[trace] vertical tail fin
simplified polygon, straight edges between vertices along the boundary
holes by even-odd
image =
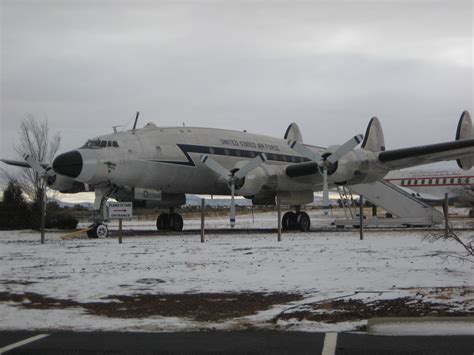
[[[385,150],[385,144],[383,131],[379,120],[377,117],[373,117],[368,124],[363,143],[362,143],[361,147],[366,150],[376,152]]]
[[[299,143],[303,143],[302,135],[300,130],[297,124],[293,122],[293,123],[290,124],[285,133],[284,138],[284,139],[288,141],[289,140],[295,141]]]
[[[470,115],[468,111],[464,111],[461,116],[458,125],[455,138],[457,140],[472,139],[473,137],[472,121]],[[474,164],[474,157],[465,157],[467,158],[458,159],[456,160],[459,167],[464,170],[468,170],[472,168]]]

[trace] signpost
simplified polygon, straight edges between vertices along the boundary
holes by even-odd
[[[131,219],[133,215],[133,206],[132,202],[113,202],[108,204],[108,211],[109,219],[119,219],[119,243],[122,244],[122,219]]]

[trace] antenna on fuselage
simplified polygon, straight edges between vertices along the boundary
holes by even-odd
[[[136,113],[136,116],[132,131],[135,131],[137,123],[140,113],[138,110]]]

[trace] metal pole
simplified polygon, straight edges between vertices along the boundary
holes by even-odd
[[[40,222],[41,240],[41,244],[45,244],[45,226],[46,206],[46,188],[42,186],[41,193],[41,205],[40,209],[41,217]]]
[[[205,241],[205,199],[201,199],[201,243],[204,243]]]
[[[363,232],[363,197],[364,196],[360,195],[359,204],[359,215],[360,233],[360,240],[362,240],[364,239]]]
[[[448,193],[445,193],[443,206],[443,210],[445,219],[445,237],[447,238],[449,235],[449,204]]]
[[[277,195],[277,202],[278,220],[278,242],[281,242],[281,229],[282,225],[281,214],[281,204],[280,199]]]
[[[120,218],[119,221],[119,244],[122,244],[122,218]]]

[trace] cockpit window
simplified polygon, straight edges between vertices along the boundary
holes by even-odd
[[[109,147],[113,147],[118,148],[119,146],[117,142],[118,141],[111,141],[96,139],[92,139],[94,140],[89,140],[80,148],[85,149],[87,148],[94,149]]]
[[[96,139],[97,140],[88,140],[82,148],[98,148],[100,145],[100,140]]]

